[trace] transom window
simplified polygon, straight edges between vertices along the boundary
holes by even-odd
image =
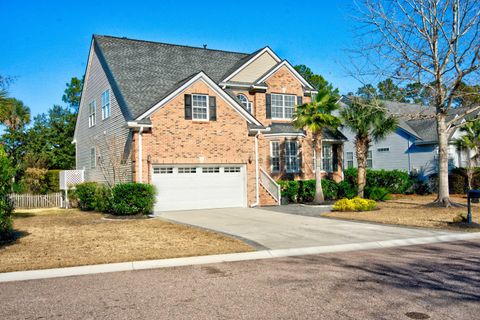
[[[220,172],[220,168],[218,167],[203,167],[202,169],[202,173],[218,173]]]
[[[367,168],[373,168],[373,155],[372,151],[368,151],[367,160]]]
[[[271,172],[279,172],[280,170],[280,143],[277,141],[272,141],[271,144]]]
[[[332,152],[332,145],[326,144],[322,146],[322,170],[327,172],[331,172],[333,171]]]
[[[178,173],[196,173],[196,168],[194,167],[179,167],[178,169]]]
[[[353,168],[354,166],[353,152],[346,152],[346,167],[349,168]]]
[[[208,120],[208,96],[206,95],[192,95],[192,119],[195,120]]]
[[[300,171],[299,162],[299,153],[298,142],[296,141],[287,141],[289,140],[285,141],[285,163],[286,171],[289,173],[296,173]]]
[[[271,97],[271,113],[272,119],[292,119],[295,105],[296,96],[292,95],[272,94]]]
[[[240,168],[241,167],[224,167],[224,172],[227,173],[237,173],[241,171]]]
[[[89,115],[88,119],[89,123],[89,127],[91,127],[95,125],[96,123],[96,101],[94,100],[89,103]]]
[[[110,115],[110,93],[109,88],[102,93],[102,119],[105,119],[109,117]]]
[[[250,113],[252,113],[252,104],[245,95],[241,94],[238,94],[237,97],[240,101],[246,110]]]
[[[382,148],[378,148],[377,151],[380,152],[389,152],[390,150],[390,148],[389,147],[386,147]]]
[[[153,169],[153,173],[156,174],[172,174],[173,172],[173,167],[154,167]]]

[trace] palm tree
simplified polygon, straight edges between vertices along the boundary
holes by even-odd
[[[30,122],[30,109],[22,103],[23,102],[14,98],[4,98],[2,97],[0,105],[0,122],[4,124],[8,128],[13,131],[17,130],[21,127]]]
[[[324,198],[321,181],[321,158],[323,131],[326,128],[334,130],[341,124],[340,119],[331,113],[338,108],[337,104],[339,97],[335,91],[330,90],[327,88],[321,88],[316,96],[314,101],[297,106],[293,121],[294,127],[305,129],[312,132],[312,137],[313,147],[316,153],[315,177],[316,181],[315,188],[315,194],[314,203],[324,203]]]
[[[353,97],[346,107],[341,110],[340,114],[344,124],[352,130],[355,134],[355,146],[358,165],[358,174],[357,178],[358,192],[358,196],[363,198],[366,182],[366,175],[367,161],[370,143],[373,141],[378,141],[383,139],[389,134],[395,131],[398,125],[397,119],[387,114],[387,110],[382,103],[375,99],[365,99],[357,97]]]
[[[480,120],[476,120],[471,122],[466,123],[463,127],[460,128],[460,133],[463,133],[463,135],[455,140],[455,144],[459,150],[465,150],[468,158],[466,170],[468,183],[468,188],[472,189],[473,178],[475,170],[475,166],[480,158]]]

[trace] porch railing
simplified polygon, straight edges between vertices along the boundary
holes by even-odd
[[[281,202],[281,189],[280,187],[275,181],[264,169],[260,168],[260,175],[259,177],[260,183],[267,191],[277,202],[280,206]]]

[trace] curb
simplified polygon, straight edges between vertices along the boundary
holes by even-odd
[[[360,250],[377,249],[416,245],[477,239],[480,239],[480,232],[475,233],[467,233],[429,237],[390,240],[360,243],[286,249],[266,250],[251,252],[189,257],[116,263],[108,264],[91,265],[74,267],[0,273],[0,282],[22,281],[94,274],[114,272],[153,269],[217,263],[266,259],[288,257],[326,253],[344,252]]]

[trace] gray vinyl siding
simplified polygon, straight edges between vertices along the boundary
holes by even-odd
[[[112,180],[112,166],[106,164],[111,155],[115,155],[118,159],[127,154],[130,146],[130,131],[127,127],[127,123],[120,109],[115,96],[100,62],[92,47],[91,56],[81,100],[78,119],[76,137],[76,169],[85,169],[85,177],[86,181],[106,182],[107,179]],[[102,94],[106,89],[110,89],[110,116],[106,119],[102,120]],[[122,176],[123,181],[132,181],[131,158],[129,155],[121,168]],[[94,127],[89,127],[89,104],[92,100],[96,100],[96,123]],[[91,170],[90,163],[91,147],[96,147],[96,156],[104,160],[103,171],[101,165],[97,162],[97,167]]]
[[[410,170],[415,169],[420,172],[423,171],[427,175],[434,173],[435,168],[434,165],[436,151],[434,146],[430,145],[424,146],[416,146],[409,140],[409,136],[399,129],[396,132],[389,135],[381,141],[373,142],[370,148],[372,155],[373,169],[396,170],[394,169],[410,172]],[[341,131],[349,139],[344,145],[345,158],[347,152],[353,152],[354,158],[354,167],[358,167],[354,146],[355,136],[347,127]],[[378,151],[382,148],[389,148],[389,151]],[[345,160],[344,165],[348,165]]]

